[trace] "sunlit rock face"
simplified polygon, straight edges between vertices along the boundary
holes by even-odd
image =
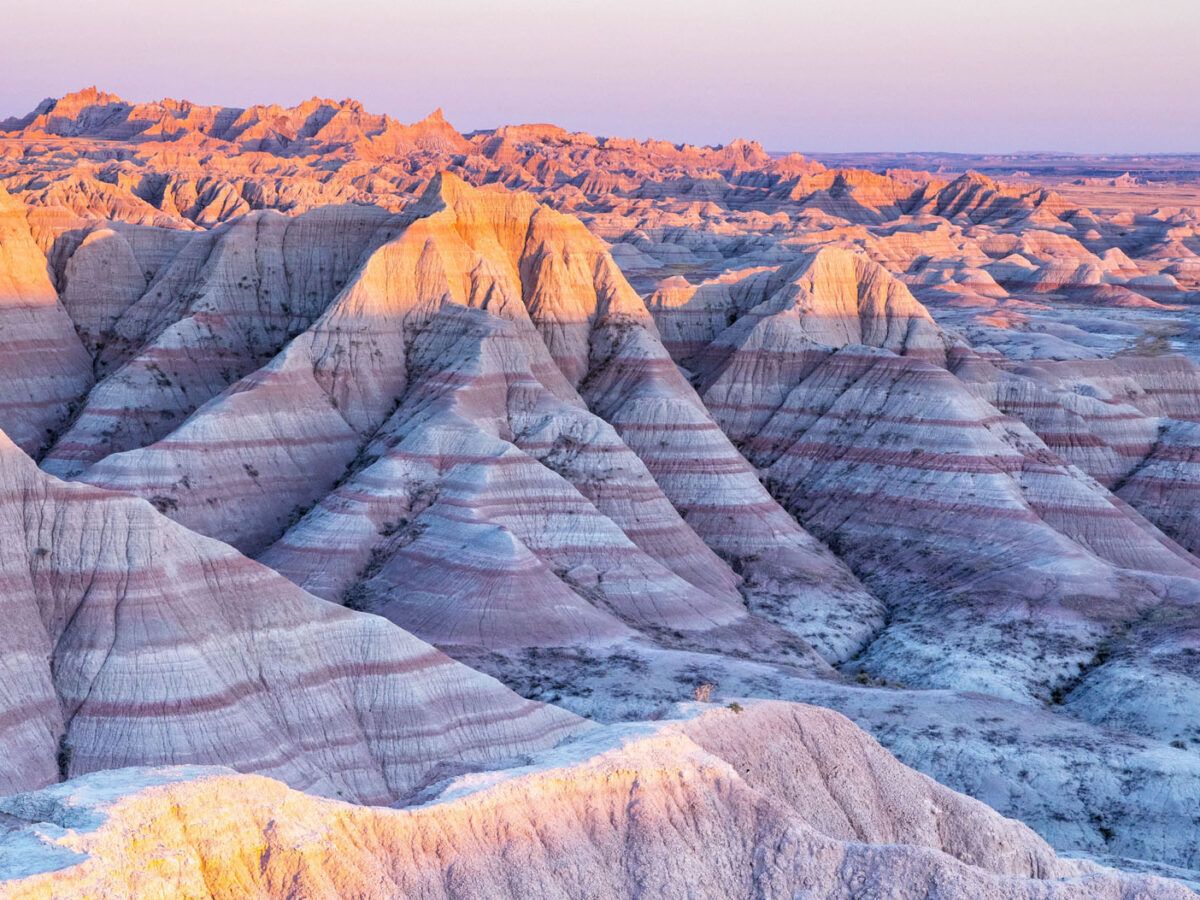
[[[69,317],[56,294],[48,274],[46,260],[32,236],[24,207],[0,187],[0,370],[7,385],[0,408],[0,425],[25,452],[35,453],[51,441],[70,414],[71,408],[92,382],[91,364]]]
[[[11,831],[0,839],[0,891],[12,899],[58,895],[317,896],[628,896],[646,892],[669,897],[845,895],[881,888],[892,897],[1033,898],[1182,898],[1194,895],[1177,883],[1063,859],[1029,829],[900,765],[872,740],[839,715],[810,707],[762,703],[704,712],[678,724],[611,728],[519,769],[454,780],[432,789],[425,804],[405,811],[364,808],[298,794],[275,780],[204,768],[128,769],[86,777],[43,791],[0,800]],[[169,846],[179,864],[161,865],[158,854]]]
[[[0,792],[89,778],[0,805],[19,820],[109,822],[93,833],[15,830],[0,842],[0,873],[32,875],[20,892],[188,892],[198,870],[142,865],[137,833],[192,861],[216,894],[683,894],[701,884],[714,895],[876,892],[884,896],[1178,896],[1175,887],[1063,860],[1025,829],[909,771],[832,713],[745,698],[811,702],[843,711],[909,765],[1026,823],[1059,850],[1192,880],[1200,869],[1200,734],[1193,711],[1200,693],[1196,328],[1200,216],[1184,204],[1194,186],[922,172],[904,164],[876,172],[768,154],[750,141],[709,149],[516,125],[462,136],[438,114],[408,127],[343,100],[235,110],[174,101],[140,104],[85,90],[0,125],[0,430],[0,533],[8,633],[1,633]],[[234,773],[108,770],[171,764],[228,766]],[[314,795],[376,805],[431,804],[400,811],[325,803]],[[696,698],[722,706],[696,719],[676,704]]]
[[[721,649],[819,672],[858,649],[879,625],[883,610],[843,566],[774,502],[661,346],[652,318],[597,239],[577,222],[514,193],[474,189],[447,173],[396,223],[397,235],[366,254],[358,270],[316,320],[264,366],[196,410],[183,424],[140,446],[104,456],[78,476],[90,483],[141,494],[177,521],[257,555],[303,586],[335,601],[354,597],[440,647],[479,654],[551,647],[608,646],[643,634],[657,644],[699,651]],[[200,392],[185,385],[222,362],[187,355],[184,370],[158,355],[152,370],[187,398]],[[99,397],[113,381],[126,390],[129,362],[91,394]],[[52,450],[43,465],[53,471],[64,458]],[[697,455],[697,465],[678,468],[681,453]]]

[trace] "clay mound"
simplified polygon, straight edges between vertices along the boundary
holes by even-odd
[[[318,499],[410,388],[408,346],[445,304],[481,307],[499,318],[535,319],[549,355],[540,374],[554,391],[568,396],[586,371],[590,320],[641,304],[604,253],[603,246],[577,223],[539,206],[527,196],[497,191],[475,191],[450,175],[437,179],[401,223],[401,234],[370,254],[335,300],[312,324],[261,369],[210,403],[155,445],[106,459],[88,471],[87,479],[175,500],[170,512],[191,526],[256,553],[278,535],[293,509]],[[209,502],[219,465],[222,496],[271,494],[252,516],[229,516],[234,506]],[[221,463],[213,454],[222,443],[231,455]],[[289,450],[275,438],[288,434],[306,437],[288,440]]]
[[[828,215],[851,222],[869,224],[881,223],[903,214],[927,193],[941,184],[925,173],[903,172],[896,171],[883,174],[853,169],[825,169],[819,165],[772,187],[770,193],[781,200],[794,201],[798,207],[807,210],[818,210]]]
[[[1032,432],[975,397],[950,373],[923,361],[850,346],[829,355],[791,382],[755,381],[754,357],[730,365],[705,396],[747,456],[764,470],[768,482],[807,528],[833,546],[872,590],[890,602],[894,618],[870,650],[872,663],[906,682],[976,687],[1011,697],[1019,682],[1035,697],[1043,692],[1046,678],[1069,682],[1115,619],[1128,621],[1163,602],[1159,593],[1178,578],[1186,578],[1185,596],[1195,596],[1196,564],[1117,499],[1055,457]],[[1029,618],[1026,636],[1048,650],[1036,668],[1002,637],[1011,605],[1031,602],[1043,611]],[[972,654],[945,652],[960,638],[970,645],[981,639],[992,647],[986,664]],[[1075,608],[1077,596],[1090,597],[1085,615]],[[769,408],[765,419],[741,411]],[[994,679],[999,666],[1012,667],[1007,677]],[[924,637],[926,621],[940,624]]]
[[[979,398],[989,395],[1043,427],[1049,438],[1080,448],[1073,456],[1117,478],[1150,449],[1156,426],[1140,414],[1094,402],[1047,399],[1044,386],[998,388],[1005,376],[975,371],[976,395],[942,366],[953,360],[967,378],[969,353],[939,329],[924,308],[874,263],[828,248],[801,263],[801,277],[783,269],[716,280],[693,291],[676,285],[652,297],[652,306],[681,362],[694,372],[706,406],[788,509],[841,556],[873,593],[888,602],[892,619],[862,657],[869,670],[908,683],[975,688],[1008,696],[1039,697],[1069,688],[1100,645],[1153,607],[1187,608],[1199,588],[1194,560],[1122,502],[1056,457],[1032,431]],[[1009,609],[1032,602],[1042,609],[1024,635],[1046,649],[1032,668],[1023,649],[1005,651]],[[1086,435],[1087,440],[1054,434],[1056,424]],[[1162,602],[1163,592],[1181,591],[1179,605]],[[1083,594],[1091,598],[1086,614],[1075,607]],[[975,654],[984,643],[990,646],[985,664]],[[947,653],[961,639],[965,649]]]
[[[852,345],[871,346],[944,364],[947,350],[956,341],[943,333],[925,308],[900,281],[865,256],[841,249],[821,248],[784,267],[747,269],[706,282],[693,289],[660,290],[648,300],[668,350],[695,374],[702,391],[719,379],[735,352],[747,353],[760,346],[762,369],[755,374],[758,380],[784,386],[809,352]]]
[[[880,266],[859,255],[833,249],[823,249],[796,264],[797,271],[784,274],[790,286],[785,296],[773,301],[796,310],[806,336],[815,343],[835,347],[858,344],[883,348],[899,353],[937,358],[944,352],[946,342],[927,311],[905,287]]]
[[[337,561],[314,568],[313,542],[328,549],[327,530],[341,515],[294,530],[265,557],[287,574],[334,600],[353,588],[383,599],[373,607],[443,647],[511,648],[514,637],[539,645],[611,640],[635,630],[678,635],[705,631],[711,649],[727,645],[822,667],[800,637],[818,637],[822,653],[838,659],[856,650],[879,623],[880,608],[823,547],[800,529],[769,496],[714,423],[659,342],[652,320],[599,241],[577,222],[506,191],[480,191],[444,174],[406,215],[402,233],[372,253],[326,313],[266,366],[212,401],[156,444],[103,458],[82,476],[87,481],[140,493],[182,523],[259,554],[342,482],[323,507],[328,513],[376,492],[381,474],[403,459],[408,486],[343,537]],[[465,523],[431,498],[472,485],[448,510],[474,509],[474,525],[500,529],[492,546],[512,576],[544,587],[516,593],[579,612],[572,622],[547,611],[543,629],[487,616],[482,632],[471,609],[491,595],[470,588],[478,577],[507,597],[512,585],[479,567],[452,598],[432,561],[459,567]],[[502,516],[489,492],[520,471],[557,499],[553,515],[585,511],[595,524],[590,556],[579,545],[580,518],[559,537],[555,518],[535,508]],[[583,456],[573,435],[599,430],[610,449]],[[383,533],[398,520],[423,530],[416,541]],[[772,624],[748,621],[738,583]],[[572,590],[626,623],[601,623]],[[677,465],[685,446],[703,462],[690,468]],[[442,620],[431,606],[454,610],[456,626]],[[422,491],[421,518],[412,515],[414,491]],[[727,564],[746,559],[740,580]]]
[[[180,220],[177,213],[168,209],[160,209],[132,191],[102,180],[89,167],[82,168],[47,184],[40,182],[38,186],[21,194],[21,200],[34,209],[50,211],[59,216],[66,213],[85,223],[99,219],[114,220],[131,224],[172,228],[184,228],[193,227],[191,222]],[[214,209],[196,210],[196,215],[207,224],[214,224],[218,216],[232,216],[248,211],[248,205],[235,196],[231,197],[227,194],[223,197],[214,197],[208,200],[219,208]]]
[[[24,862],[0,866],[0,891],[14,899],[51,894],[188,894],[218,897],[307,894],[487,897],[527,894],[560,897],[649,893],[665,897],[837,895],[870,885],[887,886],[888,896],[999,898],[1182,898],[1194,896],[1179,884],[1059,858],[1034,832],[901,766],[872,740],[838,715],[804,706],[752,703],[742,713],[714,709],[680,724],[613,729],[514,771],[452,781],[421,807],[405,810],[362,808],[296,794],[273,780],[210,769],[130,769],[94,776],[1,802],[13,828],[0,847],[22,848]],[[177,867],[151,864],[164,845],[181,853]]]
[[[969,171],[930,195],[922,210],[952,220],[960,220],[974,224],[1024,220],[1031,223],[1053,227],[1070,208],[1069,204],[1052,191],[1000,185],[990,178],[975,171]]]
[[[707,148],[518,126],[462,137],[438,114],[406,127],[345,100],[231,110],[177,101],[133,105],[93,90],[44,104],[0,137],[0,183],[28,207],[12,221],[39,296],[33,346],[81,357],[82,384],[61,377],[53,353],[16,353],[4,402],[47,468],[139,493],[171,517],[256,554],[320,598],[378,612],[521,691],[603,721],[657,716],[694,691],[813,700],[851,712],[915,765],[1025,820],[1065,849],[1196,868],[1196,624],[1196,370],[1191,308],[1200,293],[1195,187],[1165,171],[1195,167],[1183,156],[1136,162],[1158,171],[1135,188],[1064,182],[1050,166],[1111,168],[1114,160],[1020,159],[1043,175],[1014,174],[1011,186],[980,176],[832,168],[741,141]],[[295,784],[332,768],[289,732],[299,772]],[[33,758],[55,778],[54,727],[38,725]],[[322,617],[337,665],[363,654]],[[257,619],[254,649],[304,659],[310,649],[270,642]],[[334,718],[335,737],[359,748],[348,715]],[[635,294],[675,275],[650,301],[653,320]],[[961,171],[964,158],[928,157],[918,163]],[[195,586],[172,569],[153,590]],[[23,495],[11,508],[34,521],[41,510]],[[36,543],[18,573],[43,573]],[[1017,161],[991,157],[977,164],[1001,172]],[[365,774],[352,789],[382,797]],[[72,320],[56,312],[43,272]]]
[[[350,591],[372,598],[371,608],[411,625],[443,647],[482,643],[479,622],[506,606],[505,620],[488,626],[483,644],[494,649],[612,639],[630,634],[593,610],[572,626],[561,618],[569,610],[589,609],[571,589],[636,628],[696,630],[744,615],[734,576],[683,523],[639,460],[606,424],[579,403],[558,397],[537,379],[553,364],[531,328],[451,306],[413,341],[411,359],[423,389],[413,392],[381,428],[363,452],[370,465],[350,477],[261,558],[272,567],[336,600]],[[437,572],[458,571],[462,579],[450,586]],[[512,602],[517,598],[541,597],[542,603]]]
[[[0,435],[0,527],[4,592],[0,692],[0,746],[8,763],[0,775],[0,791],[27,790],[63,777],[130,765],[219,764],[278,777],[298,789],[367,802],[389,802],[415,790],[440,766],[480,766],[555,742],[583,724],[571,715],[527,701],[378,618],[352,613],[308,595],[271,570],[165,519],[141,500],[60,481],[43,473],[13,444]]]

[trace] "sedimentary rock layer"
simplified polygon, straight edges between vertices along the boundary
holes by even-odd
[[[7,188],[0,280],[12,301],[0,352],[9,385],[0,420],[47,471],[86,482],[62,486],[12,455],[15,488],[6,504],[16,640],[8,744],[35,786],[101,765],[221,761],[317,792],[392,801],[448,771],[494,765],[581,725],[440,657],[424,640],[533,697],[603,721],[669,716],[681,697],[775,696],[842,708],[920,769],[1030,823],[1058,846],[1139,866],[1200,867],[1193,808],[1200,793],[1197,644],[1197,343],[1191,308],[1200,293],[1200,221],[1186,184],[1107,188],[965,173],[836,169],[739,141],[717,149],[589,136],[547,126],[513,126],[462,136],[439,115],[406,127],[345,100],[235,110],[171,101],[139,105],[87,90],[0,125],[0,182]],[[738,818],[721,842],[766,854],[756,820]],[[783,768],[743,757],[735,731],[717,754],[738,768]],[[1079,887],[1006,882],[1002,890],[1039,895]],[[866,830],[873,860],[888,857],[883,831]],[[874,869],[891,885],[920,868]],[[851,837],[822,819],[817,830],[839,843]],[[411,633],[339,608],[375,611]],[[255,555],[299,589],[219,541]]]
[[[0,375],[7,385],[0,399],[0,426],[25,452],[35,453],[51,441],[92,379],[90,360],[51,284],[46,259],[33,239],[23,206],[11,198],[0,186]]]
[[[564,712],[529,702],[377,617],[349,612],[305,593],[271,570],[167,520],[143,500],[58,480],[41,472],[16,446],[0,435],[0,576],[4,581],[0,697],[0,744],[6,764],[0,772],[0,790],[9,792],[44,785],[62,777],[130,765],[217,763],[277,777],[297,788],[367,802],[386,802],[406,795],[443,767],[482,765],[553,743],[583,724]]]

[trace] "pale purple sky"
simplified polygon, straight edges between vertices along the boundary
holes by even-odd
[[[717,144],[742,135],[777,150],[1125,151],[1200,151],[1200,3],[1195,0],[751,0],[422,0],[187,0],[0,0],[3,49],[0,59],[0,117],[26,112],[41,99],[94,83],[134,101],[170,96],[240,107],[255,102],[292,103],[314,95],[359,98],[369,109],[411,121],[442,105],[449,120],[463,131],[516,122],[550,122],[595,133]]]

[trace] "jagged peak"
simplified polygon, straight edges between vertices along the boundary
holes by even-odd
[[[722,149],[741,154],[748,159],[751,158],[763,157],[767,155],[760,142],[756,140],[741,138],[740,137],[732,140],[723,147],[717,149]]]
[[[487,131],[477,133],[488,138],[501,138],[517,142],[530,141],[567,141],[580,136],[561,127],[550,123],[526,123],[520,124],[506,125]]]
[[[106,107],[131,108],[133,106],[117,94],[100,90],[94,84],[80,89],[66,93],[60,97],[46,97],[31,111],[25,115],[11,117],[0,121],[0,131],[19,131],[30,127],[51,114],[72,118],[78,116],[86,109],[99,106]]]
[[[119,95],[101,90],[94,84],[75,91],[71,91],[57,99],[55,108],[86,104],[100,104],[131,105]]]
[[[462,135],[446,118],[442,108],[438,107],[423,118],[405,127],[411,134],[427,134],[450,135],[457,141],[465,141]]]
[[[0,127],[10,131],[47,128],[62,134],[128,139],[141,135],[163,137],[163,130],[156,125],[169,117],[181,123],[169,133],[173,141],[200,134],[236,142],[247,130],[254,141],[264,138],[264,130],[282,128],[286,138],[293,139],[290,130],[304,130],[303,121],[316,115],[327,121],[337,120],[340,124],[333,133],[310,130],[301,136],[340,145],[360,137],[371,139],[387,132],[398,138],[401,148],[433,137],[439,147],[463,150],[470,145],[446,120],[441,107],[413,125],[404,125],[385,115],[368,113],[361,102],[352,98],[338,100],[317,95],[290,106],[275,103],[255,104],[244,108],[202,104],[167,98],[138,103],[129,102],[117,95],[90,86],[56,99],[50,97],[29,114],[5,120]],[[89,111],[103,109],[106,114],[98,116]]]
[[[432,177],[414,208],[414,216],[425,216],[444,208],[451,209],[460,215],[467,213],[480,214],[500,208],[528,217],[540,209],[546,209],[531,195],[490,186],[483,188],[472,185],[451,170],[441,170]]]
[[[793,266],[799,271],[806,272],[824,268],[828,269],[839,266],[870,267],[881,270],[889,277],[893,277],[881,266],[862,253],[848,248],[829,245],[819,247],[801,257]]]

